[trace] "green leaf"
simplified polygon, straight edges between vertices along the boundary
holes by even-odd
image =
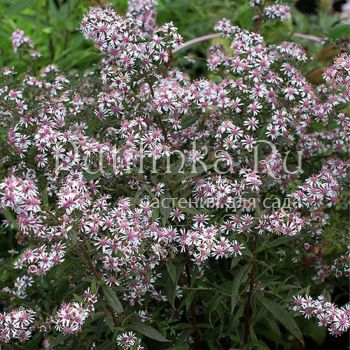
[[[179,175],[181,176],[177,176],[176,179],[175,184],[179,185],[182,181],[187,180],[189,180],[203,174],[204,173],[206,173],[214,167],[215,166],[212,164],[207,165],[206,163],[205,166],[201,165],[201,163],[199,163],[200,165],[194,168],[193,169],[193,164],[191,170],[192,171]],[[182,186],[179,186],[179,190],[180,190]]]
[[[278,44],[283,41],[287,39],[292,32],[292,21],[289,20],[284,22],[274,21],[268,21],[262,24],[261,29],[262,34],[267,44]]]
[[[214,312],[217,312],[217,310],[219,306],[222,301],[223,297],[222,296],[218,296],[216,293],[213,296],[213,297],[207,305],[208,319],[210,323],[212,328],[214,328],[214,324],[212,320]]]
[[[266,317],[265,321],[266,323],[273,332],[280,338],[281,338],[281,333],[279,328],[277,324],[273,318],[267,317]]]
[[[239,14],[237,20],[240,26],[240,27],[250,30],[254,29],[253,28],[253,11],[252,7],[247,3],[249,2],[245,2],[242,6],[240,6],[238,10]]]
[[[12,6],[9,7],[6,11],[6,15],[9,16],[17,15],[23,11],[26,7],[30,7],[34,6],[35,0],[28,0],[26,1],[13,1]]]
[[[176,293],[177,289],[176,288],[178,284],[178,280],[180,275],[183,270],[183,267],[180,263],[178,266],[173,263],[171,261],[166,264],[168,274],[170,278],[167,278],[166,282],[165,283],[166,296],[169,302],[172,306],[174,309],[175,307],[175,303]]]
[[[50,342],[49,347],[47,348],[48,350],[53,349],[54,349],[64,341],[65,337],[63,334],[61,334],[59,335],[51,341]]]
[[[121,313],[124,311],[123,308],[123,307],[117,296],[112,289],[108,286],[104,285],[102,288],[105,298],[108,303],[117,313]]]
[[[339,24],[335,26],[329,31],[328,38],[334,40],[339,39],[346,38],[350,37],[350,24]]]
[[[159,203],[160,205],[160,212],[162,216],[162,222],[165,226],[168,220],[172,209],[170,204],[170,200],[164,196],[161,196],[160,199]]]
[[[180,157],[180,159],[179,159],[175,162],[170,165],[170,170],[172,175],[174,176],[180,173],[180,174],[184,173],[184,171],[183,169],[185,165],[185,160]]]
[[[91,291],[93,294],[97,294],[98,290],[98,282],[94,279],[91,284]]]
[[[111,331],[113,332],[115,331],[115,327],[112,316],[108,313],[106,313],[105,318],[105,322]]]
[[[77,245],[78,239],[78,232],[76,230],[72,230],[69,234],[69,236],[68,234],[70,241],[71,239],[72,246],[73,246]]]
[[[10,210],[6,209],[7,210],[4,210],[1,212],[2,216],[6,217],[4,218],[10,220],[11,222],[15,222],[15,221],[14,217],[15,218],[13,214]]]
[[[303,337],[301,332],[298,326],[292,317],[289,312],[288,312],[282,307],[278,304],[273,301],[274,300],[269,299],[259,296],[257,296],[257,298],[262,305],[271,313],[273,317],[277,320],[296,338],[303,344]]]
[[[73,294],[73,295],[76,301],[80,302],[81,303],[85,302],[84,301],[84,300],[81,296],[74,293]]]
[[[201,114],[199,114],[190,116],[185,116],[180,120],[182,129],[184,129],[190,126],[196,122],[199,118]]]
[[[308,320],[301,318],[297,320],[302,330],[303,335],[311,338],[320,346],[322,345],[327,335],[327,331],[326,327],[319,327],[316,322],[312,320]]]
[[[160,342],[171,342],[163,336],[159,331],[152,327],[142,323],[133,323],[135,324],[131,324],[127,327],[129,328],[144,335],[149,338],[156,340]]]
[[[44,210],[49,210],[49,201],[48,196],[47,185],[42,192],[41,194],[44,208],[46,209]]]
[[[167,279],[164,285],[165,289],[165,294],[167,299],[173,308],[175,309],[176,288],[176,284],[174,284],[170,279]]]
[[[189,202],[185,198],[181,197],[179,200],[175,201],[174,202],[174,206],[179,209],[185,213],[192,215],[197,215],[201,213],[198,209],[194,207],[194,205]]]
[[[172,262],[168,262],[166,265],[167,269],[167,271],[171,279],[174,284],[177,282],[177,271],[176,267]]]
[[[253,348],[259,350],[268,350],[270,349],[264,342],[260,340],[257,340],[250,343],[251,348]]]
[[[188,295],[184,300],[184,302],[186,306],[186,311],[188,312],[195,296],[196,294],[196,292],[195,291],[191,291]]]
[[[233,312],[238,302],[239,298],[239,289],[242,282],[244,278],[247,274],[250,267],[249,263],[246,265],[242,266],[234,278],[233,283],[232,281],[231,298],[231,314],[233,314]]]
[[[188,345],[175,345],[175,346],[168,349],[169,350],[187,350],[189,349]]]
[[[114,347],[112,346],[116,344],[112,341],[109,340],[105,342],[96,348],[98,349],[96,350],[110,350],[110,349]]]
[[[261,252],[268,249],[281,245],[285,244],[293,240],[293,238],[291,237],[280,237],[272,241],[265,244],[262,244],[257,250],[257,252]]]
[[[241,318],[242,318],[244,311],[244,305],[239,305],[236,312],[234,314],[230,319],[230,329],[233,333],[234,332],[239,328],[239,323]]]

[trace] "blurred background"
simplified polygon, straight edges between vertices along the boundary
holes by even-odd
[[[28,63],[20,60],[12,50],[9,38],[12,32],[17,28],[21,29],[32,38],[37,50],[41,53],[42,57],[39,62],[40,66],[51,63],[59,65],[61,69],[66,70],[74,68],[82,71],[98,60],[98,52],[92,45],[83,38],[79,31],[79,23],[83,14],[89,7],[110,4],[120,13],[125,13],[127,9],[127,0],[98,1],[86,0],[0,0],[0,65],[15,66],[17,70],[24,69]],[[272,43],[290,39],[293,33],[300,33],[314,35],[318,37],[341,41],[349,40],[350,34],[350,0],[301,0],[285,2],[293,8],[293,21],[285,23],[272,23],[263,26],[262,32],[267,42]],[[247,29],[252,29],[252,9],[249,5],[247,0],[159,0],[157,21],[161,24],[172,20],[178,28],[185,41],[193,38],[213,32],[213,26],[217,20],[226,17],[236,24]],[[209,42],[203,44],[192,47],[188,50],[187,64],[192,74],[200,76],[204,67],[200,59],[205,57]],[[317,55],[321,62],[328,63],[338,51],[332,44],[327,50],[318,43],[307,40],[297,39],[293,37],[293,41],[298,41],[307,47],[310,54]],[[197,63],[191,62],[191,55],[197,59]],[[338,47],[344,47],[344,42],[338,43]]]

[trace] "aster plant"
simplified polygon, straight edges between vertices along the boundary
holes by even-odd
[[[100,50],[101,62],[83,74],[62,71],[53,64],[38,71],[32,67],[26,75],[19,75],[10,67],[2,67],[0,91],[0,122],[7,135],[2,142],[0,205],[7,232],[16,232],[16,242],[3,265],[9,273],[2,280],[3,311],[0,315],[0,340],[6,349],[217,349],[267,349],[276,345],[286,348],[302,348],[305,334],[299,314],[336,337],[347,331],[350,324],[350,304],[337,305],[331,298],[336,285],[349,276],[346,229],[334,228],[333,240],[329,240],[333,213],[347,201],[348,170],[350,75],[350,55],[342,52],[324,72],[322,84],[312,85],[304,76],[303,66],[312,59],[299,44],[290,41],[268,46],[259,32],[260,23],[266,20],[290,21],[290,8],[279,3],[249,1],[256,14],[254,32],[242,29],[223,19],[215,26],[222,39],[208,50],[208,76],[194,80],[173,63],[185,44],[172,23],[156,26],[155,0],[131,0],[127,14],[122,16],[109,7],[89,9],[80,23],[81,33]],[[20,29],[12,35],[13,50],[33,60],[39,57],[32,41]]]

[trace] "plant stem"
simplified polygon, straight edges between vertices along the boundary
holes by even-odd
[[[300,33],[296,33],[292,34],[293,37],[306,40],[317,43],[321,44],[324,40],[324,38],[315,36],[313,35],[306,34]]]
[[[82,244],[81,243],[80,247],[82,251],[90,269],[98,282],[103,283],[102,278],[101,272],[97,270],[91,258],[84,245]],[[111,316],[116,327],[120,327],[120,323],[115,314],[113,310],[109,307],[107,310]]]
[[[174,54],[181,50],[191,46],[198,43],[205,41],[207,41],[213,39],[218,38],[222,35],[219,33],[212,33],[214,34],[209,34],[195,38],[183,43],[177,48],[173,51],[173,55]]]
[[[253,313],[252,308],[252,301],[256,276],[256,257],[257,237],[255,233],[254,237],[253,246],[252,252],[253,250],[253,255],[252,268],[250,274],[249,288],[248,297],[244,310],[245,319],[244,326],[243,340],[244,344],[244,349],[246,349],[248,343],[250,331],[251,318]]]
[[[156,114],[155,117],[157,123],[160,128],[161,128],[165,143],[168,144],[168,137],[166,128],[162,120],[159,116],[160,115]],[[152,98],[155,96],[153,87],[150,81],[148,80],[147,79],[148,86],[149,86]]]
[[[64,34],[63,50],[66,50],[68,46],[68,42],[69,32],[66,24]],[[70,0],[67,0],[67,17],[66,19],[68,24],[69,18],[70,20],[71,11],[71,7]]]
[[[211,33],[213,34],[209,34],[195,38],[185,42],[172,52],[172,54],[176,54],[179,51],[184,49],[201,42],[210,40],[221,37],[221,33]],[[297,38],[302,39],[321,44],[323,42],[324,38],[312,35],[300,33],[294,33],[290,36]],[[262,19],[262,18],[258,20],[258,15],[256,18],[256,29],[260,31],[260,27]]]
[[[198,330],[196,316],[196,304],[194,299],[191,304],[191,319],[193,332],[195,339],[195,348],[196,350],[200,350],[201,348],[200,343],[201,341],[200,336]],[[185,267],[186,271],[188,285],[190,286],[191,284],[191,268],[189,263],[186,263]]]
[[[50,32],[48,35],[48,40],[49,50],[50,54],[51,62],[53,62],[55,55],[55,47],[53,41],[52,35]],[[46,1],[46,5],[47,21],[49,27],[51,23],[50,22],[51,18],[50,17],[50,4],[49,0]]]
[[[254,32],[259,33],[261,28],[261,25],[263,20],[264,12],[263,14],[264,6],[260,6],[258,9],[258,13],[257,14],[254,18],[254,22],[253,27]]]

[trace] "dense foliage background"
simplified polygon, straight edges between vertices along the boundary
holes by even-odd
[[[78,29],[81,18],[89,7],[108,3],[121,13],[125,13],[127,6],[127,0],[101,1],[69,0],[1,0],[0,5],[0,18],[1,22],[0,33],[1,42],[0,53],[0,64],[25,68],[27,63],[20,61],[11,48],[10,36],[15,29],[20,28],[33,39],[37,49],[43,54],[39,65],[54,63],[67,70],[74,68],[82,71],[98,61],[98,52],[89,42],[84,39]],[[235,24],[247,29],[253,29],[253,11],[246,0],[195,0],[191,1],[183,0],[160,0],[157,9],[157,22],[161,24],[172,21],[186,41],[205,34],[212,33],[214,24],[223,17],[227,17]],[[269,43],[277,43],[290,38],[292,34],[296,32],[315,35],[321,38],[339,39],[348,37],[348,27],[341,25],[340,12],[336,12],[334,8],[339,10],[339,6],[335,6],[331,0],[321,1],[298,1],[293,8],[293,20],[286,23],[270,23],[265,25],[263,29],[265,40]],[[337,52],[332,45],[322,46],[311,41],[293,38],[293,41],[300,42],[307,46],[310,51],[318,57],[320,63],[330,63]],[[190,54],[204,59],[209,42],[191,47]],[[190,67],[193,73],[201,74],[201,67],[195,66]]]
[[[0,0],[0,66],[14,67],[22,76],[31,63],[25,60],[12,50],[10,38],[12,32],[19,28],[32,38],[36,48],[43,55],[35,62],[34,73],[44,66],[54,62],[63,70],[82,74],[100,60],[98,50],[88,41],[84,39],[79,30],[79,24],[85,12],[92,6],[101,5],[105,1],[63,0]],[[316,85],[321,82],[322,72],[341,51],[349,52],[350,40],[350,26],[342,21],[331,0],[321,0],[306,10],[300,0],[296,7],[292,2],[292,20],[285,22],[263,23],[261,31],[267,44],[278,44],[285,40],[291,40],[302,44],[308,53],[314,60],[304,66],[304,74],[310,82]],[[230,19],[232,23],[249,30],[253,29],[253,10],[246,0],[159,0],[157,22],[161,24],[172,21],[186,41],[202,35],[213,33],[214,24],[223,17]],[[224,340],[220,344],[225,349],[225,337],[230,338],[230,329],[235,327],[243,311],[240,307],[232,317],[221,301],[225,298],[225,293],[231,295],[232,288],[230,284],[215,285],[216,282],[224,280],[230,281],[235,277],[227,272],[235,266],[222,266],[215,260],[212,269],[217,272],[216,276],[207,276],[212,282],[215,288],[209,291],[196,286],[185,303],[187,312],[194,297],[200,301],[203,294],[212,294],[211,303],[201,306],[208,309],[209,320],[200,320],[204,329],[220,324],[217,328],[217,336]],[[330,224],[324,232],[324,240],[332,244],[332,250],[324,250],[325,258],[343,253],[343,246],[349,232],[349,192],[345,191],[335,209],[331,211]],[[297,322],[305,339],[305,349],[346,349],[348,341],[348,335],[337,338],[330,337],[325,328],[318,327],[316,322],[299,318]],[[175,64],[179,65],[194,78],[199,78],[208,73],[205,60],[209,45],[217,42],[226,45],[222,39],[215,39],[190,46],[183,50],[181,55],[175,55]],[[274,319],[269,325],[261,323],[257,318],[255,332],[263,337],[266,344],[271,348],[295,349],[301,346],[285,332],[279,330]],[[278,249],[280,244],[290,244],[284,240],[273,244],[269,248],[276,246],[276,251],[270,252],[262,249],[259,258],[265,269],[271,271],[269,285],[274,286],[276,295],[285,288],[297,288],[286,281],[284,286],[279,285],[273,269],[280,264],[278,254],[285,254]],[[348,301],[348,280],[328,280],[328,289],[313,284],[313,292],[317,295],[322,294],[330,296],[332,300],[341,305]],[[17,248],[15,227],[1,227],[0,232],[0,258],[9,258]],[[117,12],[125,13],[127,6],[127,0],[115,0],[109,2]],[[0,275],[0,287],[7,285],[11,273],[1,266]],[[172,320],[168,319],[157,325],[158,329],[173,333]],[[17,347],[23,349],[36,349],[42,346],[42,340],[39,336],[33,343]],[[4,144],[5,132],[0,129],[0,155],[4,158],[7,154]],[[56,293],[66,294],[70,286],[70,280],[61,285],[57,286]],[[171,279],[179,279],[179,273],[172,264],[167,267]],[[66,264],[55,271],[55,277],[64,279]],[[42,279],[41,286],[49,299],[50,291],[46,280]],[[148,349],[160,349],[158,343],[148,340]],[[212,340],[206,345],[212,349],[217,349],[216,340]],[[0,162],[0,177],[5,176],[7,170]],[[6,218],[12,218],[12,213],[1,213]],[[309,292],[309,286],[297,292]],[[71,260],[70,265],[79,264],[79,261]],[[186,349],[180,346],[171,349]],[[44,304],[49,301],[41,300]],[[283,268],[288,269],[286,264]]]

